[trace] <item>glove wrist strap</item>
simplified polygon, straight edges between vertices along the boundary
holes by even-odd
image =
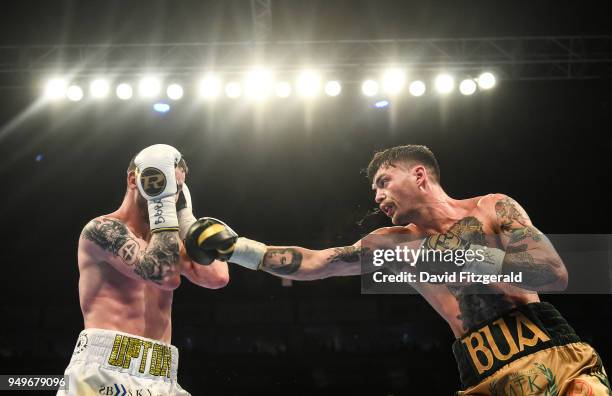
[[[228,261],[252,270],[257,270],[260,266],[267,249],[266,245],[260,242],[248,239],[243,237],[239,237],[236,242],[234,250]]]
[[[170,196],[148,201],[148,209],[150,228],[152,233],[163,231],[179,231],[179,224],[177,215],[174,196]]]

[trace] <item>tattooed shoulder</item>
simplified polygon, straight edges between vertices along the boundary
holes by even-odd
[[[530,220],[525,212],[515,200],[506,196],[505,197],[496,201],[495,207],[496,214],[503,230],[507,230],[512,227],[513,224],[517,223],[525,226]]]
[[[529,238],[539,242],[541,239],[540,231],[533,226],[526,212],[516,201],[511,198],[506,196],[495,203],[495,209],[499,225],[502,233],[508,235],[510,238],[510,244],[516,243]]]
[[[107,218],[102,217],[91,221],[82,229],[81,237],[92,242],[105,251],[112,253],[113,255],[121,258],[128,265],[133,265],[138,258],[140,250],[140,245],[132,236],[125,224],[115,219]]]

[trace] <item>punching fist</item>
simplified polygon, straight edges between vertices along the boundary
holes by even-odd
[[[141,194],[148,202],[148,210],[151,232],[156,232],[168,230],[174,231],[179,229],[174,196],[177,192],[177,186],[175,168],[181,158],[180,152],[172,146],[160,144],[147,147],[137,154],[134,160],[136,167],[136,183]]]
[[[210,217],[205,217],[197,220],[188,230],[184,241],[186,252],[193,261],[203,265],[210,265],[214,260],[229,261],[254,270],[258,269],[266,250],[266,245],[262,243],[238,236],[230,227],[221,221]]]

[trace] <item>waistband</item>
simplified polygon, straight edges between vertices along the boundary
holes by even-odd
[[[104,368],[128,374],[137,377],[168,381],[176,381],[178,366],[178,349],[172,345],[155,340],[133,335],[127,333],[111,330],[90,328],[82,331],[78,338],[70,364],[81,361],[87,364],[96,364]]]
[[[542,302],[518,306],[500,316],[479,325],[454,342],[452,347],[455,358],[457,362],[463,389],[476,385],[505,365],[525,356],[550,347],[563,345],[580,341],[574,330],[551,304]]]

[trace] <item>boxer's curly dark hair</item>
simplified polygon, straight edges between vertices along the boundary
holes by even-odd
[[[433,153],[428,147],[421,145],[406,145],[402,146],[398,146],[382,150],[375,153],[367,168],[366,173],[371,182],[376,173],[381,167],[395,164],[399,162],[412,163],[417,163],[426,167],[430,175],[439,185],[440,181],[440,170],[438,162]]]

